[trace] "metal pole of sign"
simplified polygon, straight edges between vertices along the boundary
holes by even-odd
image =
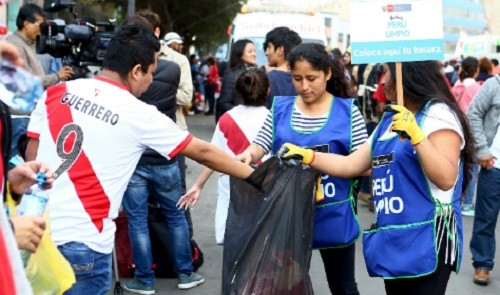
[[[133,16],[135,13],[135,0],[128,0],[128,3],[127,16]]]

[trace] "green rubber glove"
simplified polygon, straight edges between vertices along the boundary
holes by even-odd
[[[279,149],[278,154],[279,156],[284,159],[294,159],[301,160],[304,164],[309,165],[313,162],[315,158],[314,151],[310,149],[306,149],[302,148],[290,143],[286,143],[282,145],[283,146]]]
[[[410,140],[411,143],[415,146],[417,145],[427,137],[425,135],[418,125],[414,116],[413,113],[403,106],[401,105],[394,105],[386,105],[383,110],[395,113],[392,118],[393,121],[391,130],[398,133],[401,136]]]

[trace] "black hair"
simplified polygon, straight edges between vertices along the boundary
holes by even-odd
[[[465,146],[461,153],[461,157],[464,164],[464,180],[462,186],[462,195],[465,194],[466,190],[471,178],[471,170],[473,166],[475,149],[474,147],[475,143],[466,115],[461,111],[455,98],[451,92],[445,77],[441,72],[441,67],[437,61],[419,61],[417,62],[402,62],[402,68],[403,86],[404,98],[418,105],[422,106],[429,100],[446,104],[455,115],[460,122],[464,136]],[[387,63],[390,73],[390,80],[386,83],[385,88],[395,90],[396,88],[396,76],[395,63]]]
[[[304,43],[297,46],[290,54],[288,58],[288,62],[291,70],[293,70],[297,61],[306,61],[311,64],[313,69],[323,71],[326,75],[331,71],[331,77],[327,82],[327,92],[328,92],[337,97],[350,98],[354,96],[354,90],[348,76],[342,61],[337,58],[332,58],[323,45],[315,43]]]
[[[243,63],[242,59],[241,58],[244,52],[245,48],[248,43],[253,43],[251,40],[247,39],[242,39],[237,41],[233,44],[231,48],[231,52],[228,65],[228,68],[233,68]]]
[[[492,58],[491,61],[495,67],[499,65],[499,61],[495,58]]]
[[[197,57],[197,55],[195,54],[191,54],[189,58],[190,63],[192,63]]]
[[[38,15],[44,17],[44,13],[43,9],[39,6],[35,4],[30,3],[22,6],[19,11],[16,20],[16,25],[19,30],[21,30],[24,26],[24,22],[27,21],[33,23],[37,21],[37,17]]]
[[[149,30],[142,25],[127,25],[121,27],[109,43],[103,63],[103,68],[116,72],[124,79],[136,64],[140,64],[142,73],[147,73],[149,66],[155,63],[155,52],[159,52],[161,46],[157,37]]]
[[[277,27],[272,30],[266,34],[265,41],[263,45],[265,52],[270,42],[273,44],[275,49],[282,46],[284,49],[284,58],[286,59],[293,49],[298,45],[302,43],[302,39],[296,32],[292,30],[287,27],[281,26],[282,27]]]
[[[461,70],[459,73],[459,77],[460,81],[462,81],[467,78],[474,78],[474,76],[478,70],[479,68],[479,62],[477,58],[471,56],[467,57],[461,62],[461,67],[460,65]]]
[[[235,89],[240,94],[243,99],[243,104],[250,106],[262,106],[266,105],[266,101],[270,85],[269,80],[266,73],[262,70],[257,68],[251,68],[242,72],[237,79]]]

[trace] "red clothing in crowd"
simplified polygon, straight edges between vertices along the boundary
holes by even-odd
[[[209,71],[207,75],[207,83],[210,84],[217,84],[219,80],[218,69],[219,68],[215,65],[211,65],[209,69]]]
[[[385,94],[384,86],[384,82],[385,74],[380,77],[380,78],[377,85],[377,88],[373,96],[373,98],[379,102],[383,103],[387,103],[388,102]]]

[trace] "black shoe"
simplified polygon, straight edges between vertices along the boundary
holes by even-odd
[[[205,115],[209,116],[210,115],[214,115],[214,112],[205,112]]]

